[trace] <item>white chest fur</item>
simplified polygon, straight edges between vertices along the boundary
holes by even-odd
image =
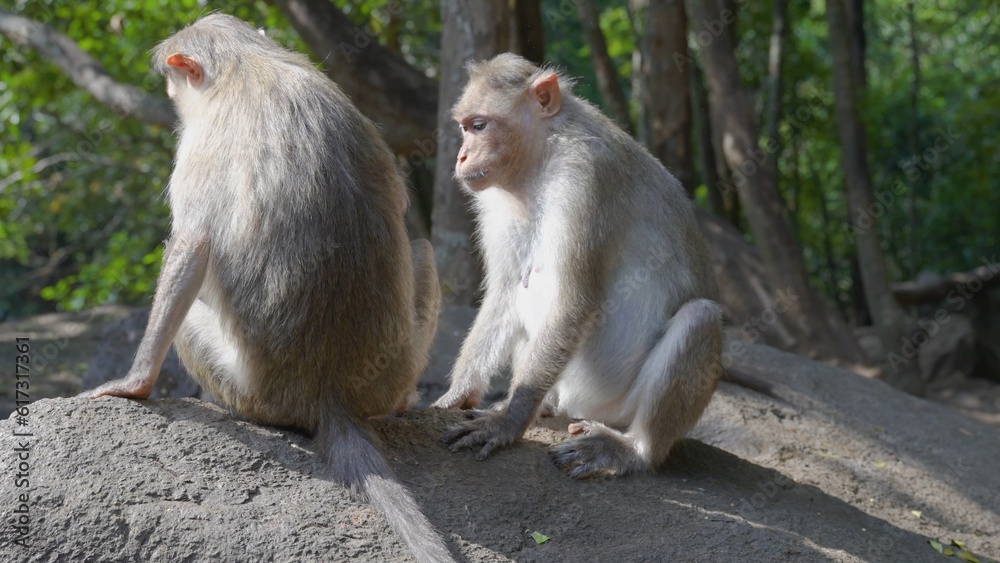
[[[517,288],[515,301],[518,316],[529,338],[536,336],[539,332],[557,297],[557,278],[553,262],[537,261],[529,261],[523,265],[522,276]]]

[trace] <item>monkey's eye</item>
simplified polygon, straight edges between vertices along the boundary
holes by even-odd
[[[477,131],[481,131],[485,128],[487,124],[486,120],[481,119],[477,119],[472,122],[472,128]]]

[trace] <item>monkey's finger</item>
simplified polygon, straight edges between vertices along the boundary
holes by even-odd
[[[470,449],[474,447],[485,443],[487,439],[484,433],[480,431],[472,431],[452,444],[449,449],[453,452],[456,452],[460,450],[469,448]]]
[[[451,445],[474,430],[465,426],[455,426],[448,430],[439,440],[443,443]],[[457,451],[453,445],[451,451]]]
[[[585,479],[599,476],[600,472],[595,468],[587,464],[582,464],[574,467],[567,472],[568,476],[574,479]]]
[[[563,444],[561,444],[550,449],[548,453],[554,464],[561,469],[567,470],[578,462],[580,457],[580,452]]]
[[[482,461],[486,459],[499,444],[499,442],[495,439],[491,439],[484,444],[475,458],[478,461]]]

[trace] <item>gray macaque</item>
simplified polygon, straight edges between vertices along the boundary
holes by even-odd
[[[173,225],[147,328],[129,374],[85,394],[92,397],[111,396],[147,399],[171,342],[191,375],[223,405],[260,424],[299,428],[313,434],[333,477],[359,491],[381,512],[420,561],[452,561],[448,549],[409,493],[393,477],[365,419],[404,409],[415,394],[416,381],[426,365],[440,305],[440,290],[430,245],[422,240],[409,244],[403,218],[408,194],[392,155],[373,123],[358,112],[341,90],[302,55],[286,50],[244,22],[228,15],[211,14],[175,34],[153,50],[154,65],[165,77],[180,118],[176,164],[168,189]]]
[[[576,478],[625,474],[653,469],[663,463],[673,446],[696,423],[709,402],[721,373],[721,314],[711,262],[688,199],[679,183],[654,157],[594,107],[571,93],[572,80],[514,55],[506,54],[469,66],[470,81],[453,112],[463,134],[455,175],[473,195],[486,271],[484,302],[452,370],[450,390],[434,405],[443,408],[475,408],[495,375],[509,364],[513,378],[508,398],[494,409],[471,411],[471,419],[450,430],[442,439],[452,451],[475,447],[478,460],[521,437],[538,413],[551,411],[582,420],[568,426],[573,436],[550,450],[555,463]]]

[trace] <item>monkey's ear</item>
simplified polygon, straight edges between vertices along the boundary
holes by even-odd
[[[200,86],[203,80],[204,75],[202,67],[194,59],[178,53],[167,56],[166,63],[168,66],[172,66],[184,71],[187,76],[190,85],[196,87]]]
[[[535,80],[532,85],[532,92],[537,102],[539,103],[542,117],[547,118],[555,116],[560,110],[561,106],[561,95],[558,82],[558,77],[556,73],[550,73],[549,75],[541,77]]]

